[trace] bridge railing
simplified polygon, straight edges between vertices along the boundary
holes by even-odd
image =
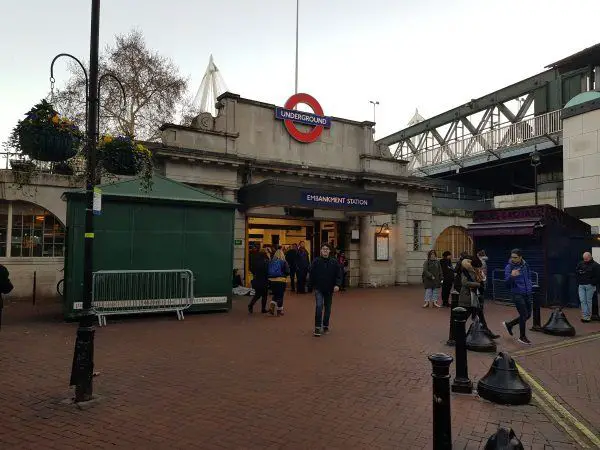
[[[450,142],[445,145],[438,145],[423,149],[416,155],[412,159],[408,170],[412,170],[454,161],[484,153],[494,154],[498,150],[518,145],[530,139],[562,132],[561,109],[541,115],[528,118],[516,123],[507,125],[472,136]]]

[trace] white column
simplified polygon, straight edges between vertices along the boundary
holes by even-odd
[[[397,208],[396,217],[396,224],[393,231],[394,235],[395,248],[394,249],[395,273],[395,285],[403,285],[407,284],[407,253],[406,230],[407,223],[406,216],[406,205],[399,204]]]
[[[364,287],[372,286],[371,271],[371,267],[373,263],[374,256],[373,252],[374,252],[372,231],[372,227],[370,222],[371,218],[370,216],[362,216],[360,219],[360,227],[359,231],[360,235],[360,248],[359,252],[360,270],[359,286]]]

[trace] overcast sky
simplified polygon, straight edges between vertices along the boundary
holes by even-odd
[[[300,0],[300,41],[299,90],[310,93],[318,99],[327,115],[359,120],[373,120],[373,109],[368,100],[377,100],[377,138],[405,127],[417,106],[422,115],[428,117],[542,71],[546,65],[600,41],[598,30],[599,0],[397,0]],[[101,45],[114,42],[114,34],[125,33],[135,27],[142,31],[150,47],[171,58],[190,79],[192,94],[197,90],[211,53],[230,90],[244,97],[281,105],[294,91],[295,0],[103,0],[101,8]],[[5,140],[11,129],[27,110],[49,92],[49,64],[54,55],[64,51],[87,60],[89,52],[90,0],[29,0],[20,2],[3,0],[0,42],[0,142]],[[66,61],[57,65],[57,83],[62,85],[68,76]]]

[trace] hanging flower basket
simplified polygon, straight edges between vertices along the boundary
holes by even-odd
[[[121,136],[113,137],[109,135],[105,135],[100,140],[98,144],[98,156],[105,171],[115,175],[130,176],[141,175],[144,187],[147,191],[150,188],[153,170],[152,157],[152,153],[142,144],[136,143],[134,139],[128,136]]]
[[[79,129],[72,121],[60,116],[46,100],[42,101],[27,113],[26,118],[18,123],[9,139],[9,144],[33,160],[53,162],[65,161],[75,155],[80,147],[83,135]]]

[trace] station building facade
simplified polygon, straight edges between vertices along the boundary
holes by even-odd
[[[157,157],[159,169],[166,177],[198,187],[239,203],[235,224],[234,249],[234,266],[249,280],[248,257],[253,248],[291,244],[303,241],[312,256],[317,253],[321,243],[327,242],[344,251],[349,262],[349,286],[381,286],[421,282],[422,265],[427,251],[432,248],[432,188],[425,180],[407,175],[407,161],[394,159],[387,148],[380,148],[373,142],[373,122],[360,122],[326,116],[314,98],[302,94],[294,99],[310,104],[315,114],[291,111],[291,109],[244,98],[231,92],[218,97],[218,113],[216,118],[207,113],[199,115],[190,127],[168,124],[162,126],[162,142],[152,148]],[[285,106],[296,106],[291,98]]]

